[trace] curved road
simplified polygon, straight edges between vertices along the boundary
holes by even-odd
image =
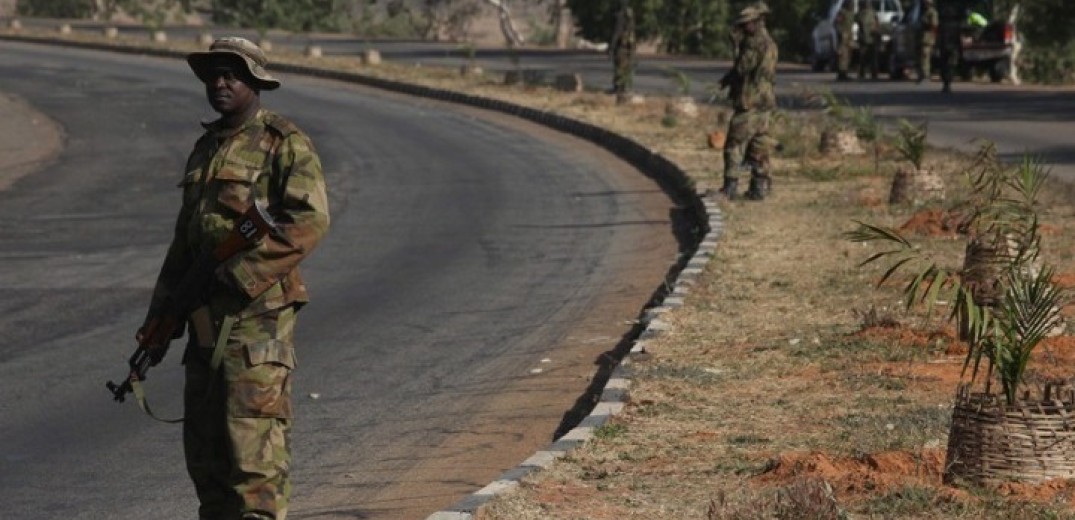
[[[285,88],[265,95],[265,105],[291,117],[312,136],[321,153],[331,194],[333,230],[305,267],[314,300],[299,320],[293,518],[419,518],[461,499],[547,444],[563,415],[586,388],[598,357],[618,343],[676,258],[673,204],[652,182],[593,147],[515,120],[323,81],[283,75]],[[103,382],[121,377],[178,209],[178,172],[199,130],[198,117],[209,117],[201,88],[183,62],[0,42],[0,91],[16,95],[56,120],[65,132],[65,148],[51,165],[0,192],[0,395],[0,488],[5,493],[0,517],[24,519],[191,518],[197,506],[182,465],[179,427],[149,421],[133,403],[112,404]],[[169,417],[179,412],[179,345],[153,373],[147,390],[157,413]]]
[[[929,122],[930,143],[969,151],[978,148],[973,140],[986,139],[995,142],[1002,159],[1017,160],[1024,152],[1041,157],[1050,165],[1056,177],[1075,183],[1075,142],[1070,137],[1075,131],[1075,86],[1058,87],[959,82],[953,83],[954,95],[941,94],[939,82],[917,84],[911,81],[889,81],[836,83],[834,73],[814,73],[806,66],[782,62],[777,73],[778,101],[787,108],[799,109],[804,92],[829,90],[855,105],[870,107],[881,122],[893,126],[902,118]],[[468,61],[457,44],[415,41],[365,39],[353,35],[274,33],[268,35],[273,44],[299,51],[311,42],[321,46],[325,55],[358,57],[365,49],[376,48],[386,60],[402,63],[436,65],[456,68]],[[483,48],[476,50],[474,62],[493,74],[519,68],[540,72],[548,82],[558,73],[580,73],[587,87],[602,89],[611,86],[611,64],[607,55],[597,51]],[[725,62],[686,57],[641,55],[636,69],[635,88],[644,93],[676,94],[678,85],[670,73],[674,69],[690,78],[692,96],[705,100],[730,64]],[[169,27],[170,38],[191,41],[205,27]],[[73,31],[100,34],[101,22],[75,22]],[[26,26],[55,30],[56,20],[24,19]],[[120,28],[128,38],[146,38],[146,30],[135,25]],[[254,31],[209,27],[214,34],[237,33],[256,38]]]

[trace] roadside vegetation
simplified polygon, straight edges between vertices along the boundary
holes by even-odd
[[[772,195],[765,201],[723,204],[724,228],[715,256],[680,308],[665,316],[672,330],[648,342],[645,354],[634,358],[630,402],[594,439],[547,469],[527,477],[517,491],[499,496],[477,514],[482,519],[568,519],[955,518],[1075,518],[1075,481],[981,487],[945,484],[942,479],[953,400],[970,347],[948,316],[953,301],[934,301],[935,311],[908,304],[905,288],[914,277],[888,273],[886,266],[865,262],[878,248],[846,239],[861,221],[898,230],[928,252],[937,265],[958,269],[967,248],[957,209],[972,203],[976,194],[973,174],[981,158],[919,146],[926,127],[918,121],[884,132],[867,108],[850,109],[824,93],[803,92],[797,105],[815,108],[778,113],[775,137],[783,146],[774,163]],[[665,124],[667,99],[649,98],[621,106],[601,91],[565,92],[534,84],[505,85],[501,78],[442,69],[405,67],[387,63],[374,67],[346,57],[309,58],[279,50],[272,60],[350,71],[501,99],[574,117],[621,133],[670,158],[689,174],[699,191],[719,181],[720,149],[711,148],[709,134],[720,129],[729,109],[719,104],[703,105],[696,116],[680,116],[676,125]],[[1064,289],[1075,284],[1075,189],[1051,180],[1035,205],[1041,258],[1054,269],[1051,280]],[[1067,331],[1044,339],[1025,364],[1024,381],[1071,379],[1075,339]],[[890,204],[892,182],[907,162],[941,177],[945,195]],[[844,128],[862,142],[856,152],[822,153],[822,135],[831,128]],[[1070,321],[1075,307],[1063,306],[1059,313]],[[178,50],[192,50],[194,42],[171,45]]]
[[[484,33],[498,34],[492,41],[517,47],[521,45],[554,45],[561,48],[598,45],[610,41],[618,0],[152,0],[6,0],[15,4],[15,15],[122,22],[132,20],[151,26],[188,23],[196,20],[217,25],[255,29],[262,33],[271,29],[296,32],[329,31],[348,33],[367,39],[389,37],[472,43]],[[731,56],[729,28],[741,8],[754,0],[629,0],[638,19],[637,33],[649,48],[668,53],[726,58]],[[981,3],[989,18],[1007,19],[1017,6],[1020,14],[1018,26],[1024,45],[1018,65],[1023,80],[1041,83],[1074,83],[1075,30],[1069,20],[1075,19],[1075,3],[1065,0],[995,0]],[[767,24],[784,61],[809,62],[813,27],[830,6],[830,0],[766,0],[771,8]],[[489,20],[497,29],[488,31]],[[0,2],[0,17],[3,13],[4,2]]]

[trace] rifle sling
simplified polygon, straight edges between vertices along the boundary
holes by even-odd
[[[210,367],[213,373],[217,372],[222,362],[226,344],[232,328],[237,320],[234,316],[225,316],[221,325],[221,329],[216,342],[211,359]],[[180,423],[184,421],[184,417],[173,419],[167,419],[161,418],[154,414],[151,409],[145,395],[145,391],[140,380],[132,377],[131,382],[132,391],[140,408],[150,417],[161,422],[172,424]],[[211,378],[209,387],[205,393],[205,401],[202,402],[203,406],[208,399],[217,378]]]

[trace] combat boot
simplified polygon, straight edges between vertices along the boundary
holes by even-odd
[[[755,201],[762,201],[765,197],[768,183],[767,178],[760,176],[752,176],[750,182],[748,190],[744,195],[744,199]]]
[[[739,200],[738,187],[738,179],[731,177],[724,177],[724,182],[722,187],[717,192],[729,200]]]

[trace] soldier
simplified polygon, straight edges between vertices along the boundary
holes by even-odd
[[[260,91],[279,88],[280,82],[265,71],[266,57],[260,48],[246,39],[232,37],[215,40],[207,51],[188,54],[188,64],[204,85],[209,104],[221,117],[208,123],[189,156],[182,181],[182,204],[150,304],[146,324],[158,316],[168,295],[175,292],[181,277],[201,250],[212,249],[232,230],[236,218],[255,202],[262,203],[279,228],[256,246],[222,263],[199,308],[189,317],[189,337],[183,358],[185,373],[183,441],[187,467],[200,503],[199,519],[285,519],[290,493],[291,372],[295,366],[293,339],[296,313],[309,298],[297,267],[326,233],[329,223],[326,189],[318,157],[308,136],[287,119],[260,107]],[[145,324],[136,335],[141,340],[147,328]]]
[[[775,73],[778,56],[777,47],[765,29],[763,12],[753,5],[742,10],[735,24],[742,36],[732,69],[721,80],[721,86],[729,89],[729,97],[733,103],[734,113],[730,121],[723,156],[724,164],[722,188],[717,191],[729,200],[738,199],[738,171],[749,167],[751,174],[750,186],[744,197],[750,200],[763,200],[770,186],[769,165],[769,155],[772,144],[768,132],[771,115],[776,106],[774,87]]]
[[[848,71],[850,66],[854,44],[854,22],[853,5],[851,0],[845,1],[837,15],[835,21],[838,38],[837,61],[838,74],[837,81],[849,81]]]
[[[613,89],[619,103],[625,102],[630,88],[631,90],[634,65],[633,61],[636,43],[634,14],[628,0],[621,0],[620,8],[617,14],[616,26],[612,40],[609,47],[613,57],[614,68]]]
[[[918,71],[917,83],[930,79],[931,66],[930,62],[937,35],[938,29],[940,24],[939,15],[934,5],[933,0],[923,0],[922,5],[923,9],[920,20],[920,26],[918,34],[919,38],[919,47]]]
[[[867,66],[869,67],[871,79],[876,80],[878,76],[879,63],[878,48],[881,40],[880,25],[872,0],[863,0],[857,18],[860,40],[860,56],[858,74],[858,79],[864,79]]]
[[[958,66],[960,51],[960,40],[962,25],[962,21],[957,9],[950,1],[942,5],[937,41],[939,53],[940,76],[943,84],[942,93],[951,93],[951,84],[955,70]]]

